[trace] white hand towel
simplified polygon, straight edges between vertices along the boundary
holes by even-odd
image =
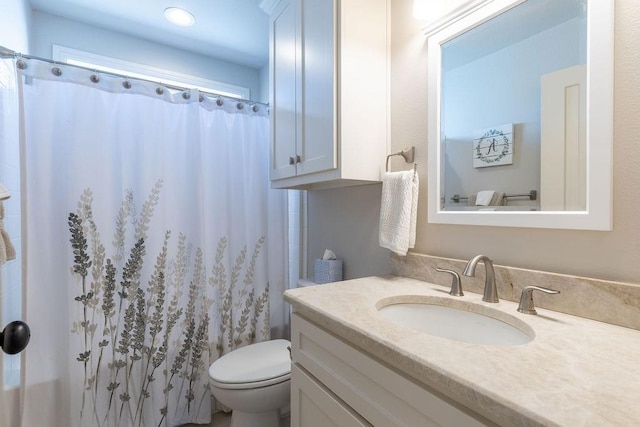
[[[491,190],[483,190],[485,191],[480,191],[477,193],[476,200],[476,206],[489,206],[494,195],[495,191]]]
[[[386,173],[383,179],[379,231],[379,243],[381,247],[389,249],[397,254],[405,256],[409,248],[414,248],[416,237],[416,225],[419,184],[418,175],[412,171],[390,172]]]
[[[15,249],[11,242],[7,233],[4,228],[3,222],[4,216],[4,208],[1,200],[0,202],[0,265],[4,264],[9,260],[15,259],[16,255]]]

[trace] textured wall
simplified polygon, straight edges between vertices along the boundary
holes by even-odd
[[[636,0],[615,0],[615,40],[614,193],[614,230],[609,232],[443,225],[427,224],[427,57],[426,40],[420,29],[420,22],[411,17],[413,0],[392,0],[391,128],[392,150],[416,144],[421,184],[416,252],[431,255],[465,259],[481,252],[493,258],[497,264],[635,283],[640,283],[640,151],[637,140],[640,133],[640,42],[640,3]]]

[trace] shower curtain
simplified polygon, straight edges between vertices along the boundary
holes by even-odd
[[[286,192],[268,189],[268,114],[265,106],[203,96],[197,90],[177,91],[154,84],[31,59],[20,59],[23,141],[23,204],[25,257],[26,319],[32,330],[32,339],[24,357],[22,426],[168,426],[209,422],[212,408],[207,371],[212,361],[233,349],[283,334],[287,325],[282,295],[286,279]]]
[[[22,315],[20,301],[21,288],[20,241],[20,182],[18,97],[15,74],[15,68],[11,60],[0,60],[0,183],[4,184],[11,194],[11,198],[3,202],[5,212],[4,229],[9,234],[12,243],[16,250],[16,258],[0,266],[0,328],[4,328],[8,323],[20,319]],[[20,355],[9,355],[0,353],[0,426],[18,426],[17,417],[19,410],[19,391],[16,386],[20,379]]]

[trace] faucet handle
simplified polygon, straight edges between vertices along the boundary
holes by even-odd
[[[542,287],[536,286],[526,286],[522,291],[519,306],[517,311],[526,314],[537,314],[534,304],[533,299],[533,291],[536,290],[549,294],[559,294],[560,291]]]
[[[439,272],[443,272],[451,274],[452,278],[451,288],[449,294],[455,296],[464,296],[462,288],[461,283],[460,275],[455,271],[447,269],[441,269],[435,266],[435,270]]]

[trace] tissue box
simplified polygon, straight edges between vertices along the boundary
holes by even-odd
[[[343,264],[342,260],[329,260],[315,259],[314,272],[314,282],[318,284],[330,283],[331,282],[342,281],[342,276]]]

